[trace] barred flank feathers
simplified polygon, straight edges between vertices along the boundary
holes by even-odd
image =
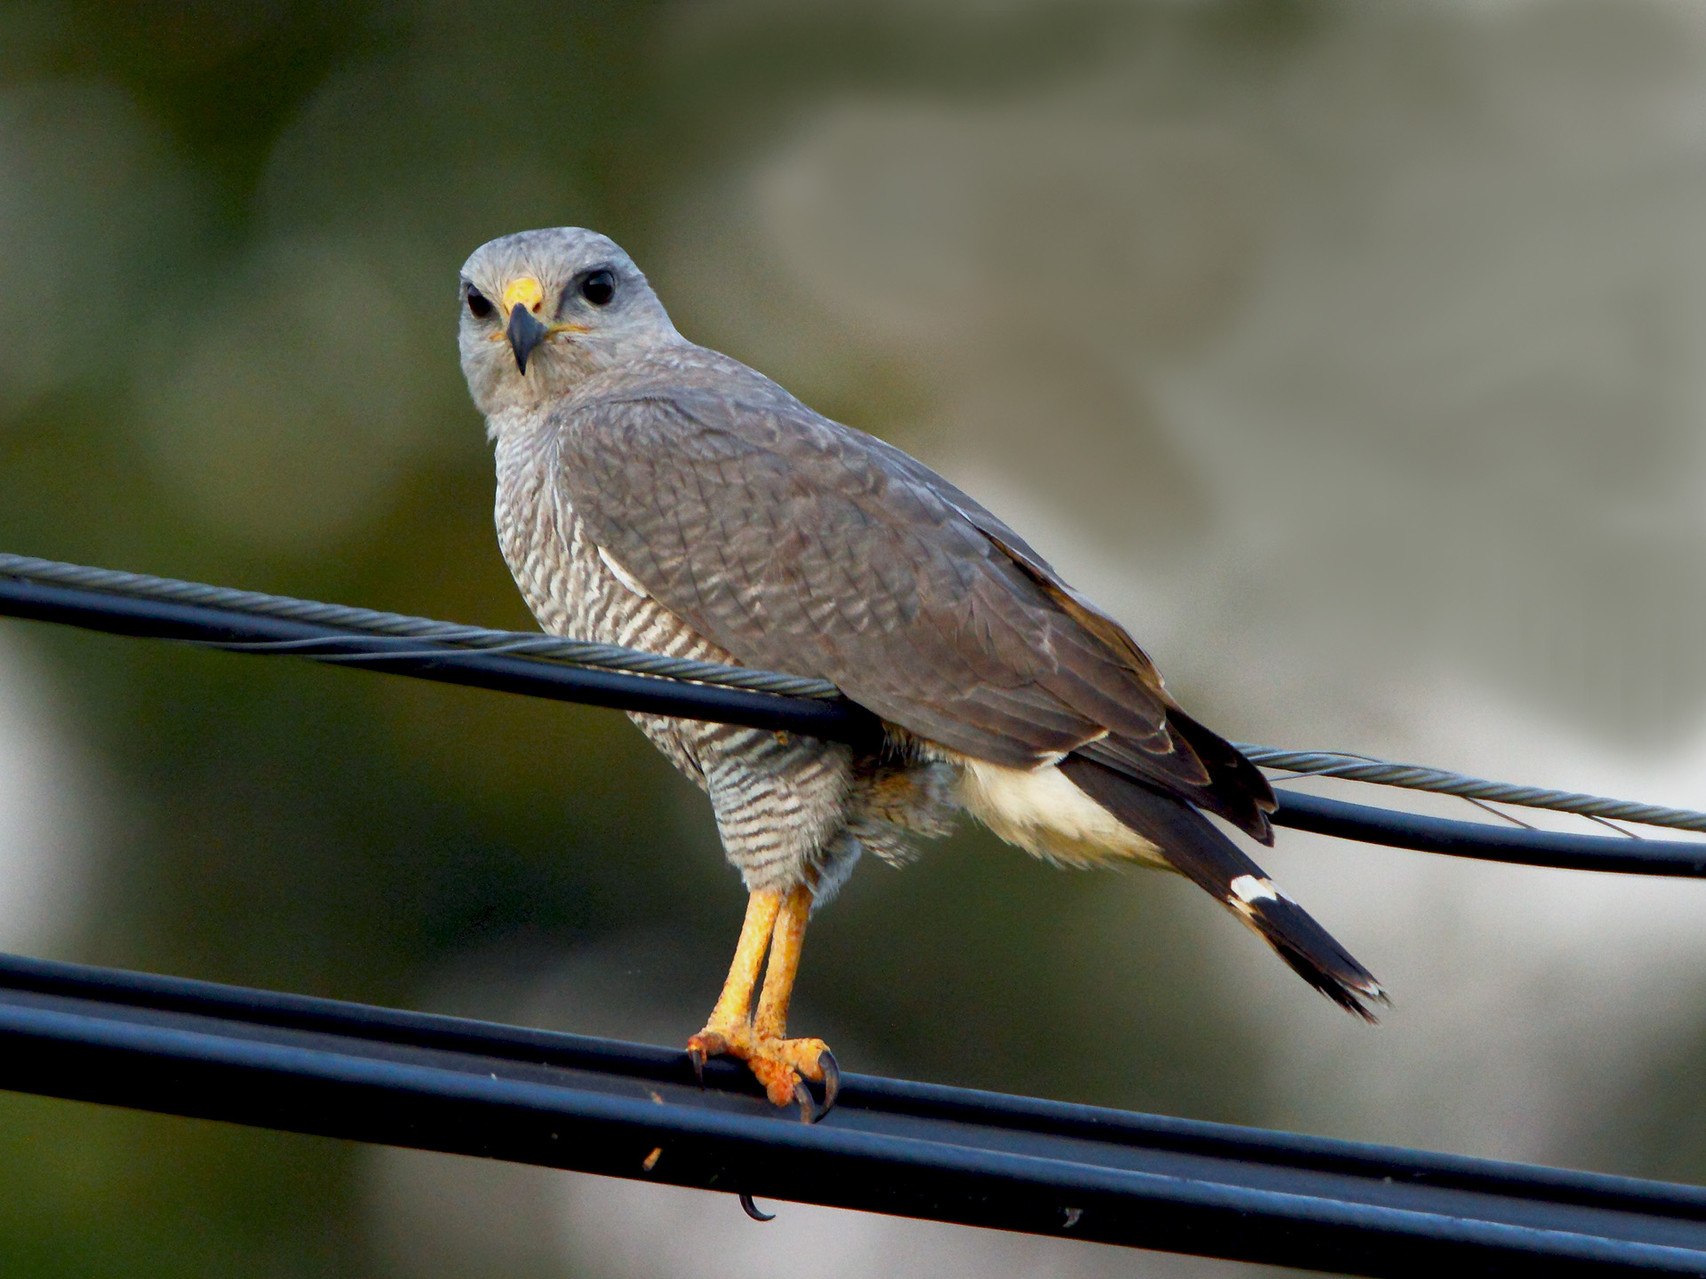
[[[1057,766],[1084,793],[1132,829],[1160,847],[1170,864],[1220,901],[1262,937],[1296,973],[1338,1005],[1372,1023],[1376,1020],[1362,1000],[1388,1003],[1387,996],[1375,978],[1341,947],[1316,921],[1272,883],[1262,870],[1203,815],[1187,804],[1146,787],[1094,761],[1074,755]]]

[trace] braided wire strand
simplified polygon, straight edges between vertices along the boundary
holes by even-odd
[[[1238,743],[1234,745],[1256,764],[1300,775],[1334,777],[1392,787],[1458,796],[1463,798],[1706,833],[1706,813],[1540,787],[1498,782],[1450,771],[1335,752],[1285,750]]]
[[[442,622],[419,617],[10,554],[0,552],[0,576],[131,597],[202,606],[346,629],[377,639],[412,643],[410,650],[338,655],[333,660],[359,660],[364,657],[449,653],[459,650],[500,651],[577,666],[623,671],[667,679],[819,700],[834,700],[842,696],[835,684],[825,680],[665,656],[615,645]],[[1654,826],[1706,833],[1706,813],[1540,787],[1503,783],[1455,772],[1338,752],[1290,750],[1234,743],[1254,763],[1300,776],[1319,776]],[[275,644],[223,643],[220,647],[315,656],[311,649],[321,641],[288,641]]]
[[[0,576],[140,598],[203,606],[352,630],[376,637],[431,641],[456,648],[502,651],[571,664],[818,700],[834,700],[842,695],[834,684],[824,680],[667,656],[608,644],[449,623],[418,617],[15,555],[0,553]]]

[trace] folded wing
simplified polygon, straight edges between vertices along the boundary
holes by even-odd
[[[1073,591],[1017,534],[953,485],[901,451],[814,413],[773,383],[736,362],[706,353],[703,362],[629,366],[620,375],[593,379],[558,410],[559,492],[603,547],[659,601],[746,664],[831,679],[853,700],[914,734],[972,757],[1029,768],[1079,753],[1102,767],[1216,813],[1266,842],[1274,800],[1265,779],[1230,746],[1177,709],[1145,654],[1118,625]]]

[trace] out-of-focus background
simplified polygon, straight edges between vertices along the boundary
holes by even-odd
[[[1706,807],[1706,16],[1686,0],[1487,0],[1371,6],[1322,0],[515,5],[257,0],[151,5],[0,2],[0,549],[501,626],[531,625],[493,545],[490,456],[455,363],[456,267],[490,236],[564,222],[607,230],[646,268],[684,333],[754,364],[830,414],[908,447],[993,506],[1135,631],[1193,713],[1240,741],[1358,750],[1520,780]],[[0,625],[0,948],[676,1044],[698,1027],[722,978],[743,906],[702,799],[615,713],[11,623]],[[1370,1031],[1316,997],[1193,887],[1158,875],[1058,873],[968,829],[904,872],[867,865],[811,930],[795,1024],[832,1040],[849,1069],[1487,1155],[1682,1179],[1706,1179],[1706,886],[1481,866],[1285,833],[1266,863],[1395,993],[1385,1025]],[[0,1094],[0,1269],[10,1276],[456,1276],[1230,1274],[1250,1269],[796,1207],[761,1230],[726,1198]]]

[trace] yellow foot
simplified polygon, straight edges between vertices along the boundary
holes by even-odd
[[[761,1036],[748,1021],[732,1025],[707,1027],[688,1041],[687,1050],[697,1076],[701,1078],[705,1060],[713,1056],[731,1056],[745,1061],[773,1104],[782,1107],[798,1103],[803,1121],[813,1123],[832,1108],[839,1090],[840,1076],[836,1060],[823,1041],[813,1038],[786,1039]],[[806,1082],[823,1084],[824,1101],[819,1107]]]

